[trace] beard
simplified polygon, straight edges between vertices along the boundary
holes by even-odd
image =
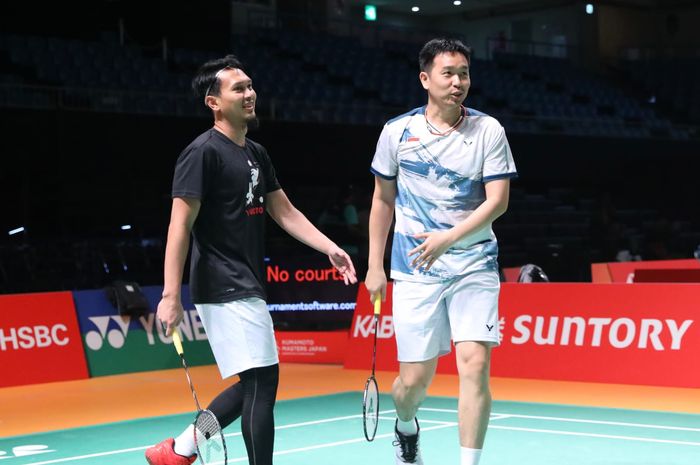
[[[246,119],[247,129],[250,130],[255,130],[259,128],[260,124],[258,117],[254,113],[250,118]]]

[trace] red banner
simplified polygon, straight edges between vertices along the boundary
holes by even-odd
[[[700,284],[637,284],[633,286],[618,284],[565,284],[543,283],[531,284],[503,283],[500,300],[501,331],[502,345],[493,351],[492,372],[493,376],[700,388],[700,323],[697,318],[700,307]],[[350,336],[351,348],[345,362],[347,368],[370,368],[373,330],[370,304],[365,287],[361,287]],[[390,301],[384,307],[379,330],[377,368],[381,370],[397,370]],[[437,370],[442,373],[456,373],[454,354],[441,358]]]
[[[631,283],[635,282],[635,271],[641,269],[700,269],[700,261],[695,259],[679,259],[675,260],[663,260],[641,261],[598,263],[591,264],[592,277],[593,283]]]
[[[370,302],[369,295],[363,282],[358,287],[358,295],[349,337],[349,347],[344,362],[344,367],[352,369],[371,369],[371,362],[375,324],[374,323],[374,309]],[[396,343],[395,344],[392,310],[392,282],[387,285],[386,299],[382,305],[377,336],[377,358],[376,369],[394,371],[398,370]]]
[[[275,332],[279,355],[280,362],[320,363],[318,364],[331,363],[339,364],[343,362],[348,343],[348,331],[290,332],[277,331]]]
[[[71,292],[55,292],[31,294],[0,296],[0,364],[3,368],[3,375],[0,379],[0,386],[8,386],[88,378],[88,372]]]

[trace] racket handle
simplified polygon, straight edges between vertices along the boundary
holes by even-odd
[[[377,295],[375,298],[374,303],[374,313],[375,315],[379,315],[381,311],[381,295]]]
[[[178,354],[183,356],[184,351],[183,349],[181,337],[178,329],[174,327],[172,337],[174,345]]]

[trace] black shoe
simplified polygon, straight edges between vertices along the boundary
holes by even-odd
[[[405,435],[397,429],[398,419],[395,424],[395,441],[392,443],[395,449],[396,465],[409,464],[424,465],[420,455],[419,446],[419,435],[420,429],[417,418],[415,420],[417,428],[417,433],[414,435]]]

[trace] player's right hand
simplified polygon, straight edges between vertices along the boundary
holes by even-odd
[[[158,305],[156,314],[161,323],[166,327],[166,336],[170,336],[174,328],[177,327],[184,317],[184,309],[179,298],[163,297]]]
[[[387,280],[386,275],[383,269],[379,270],[373,270],[369,269],[367,273],[365,281],[365,285],[369,293],[370,300],[373,304],[377,296],[380,296],[382,301],[385,301],[386,294]]]

